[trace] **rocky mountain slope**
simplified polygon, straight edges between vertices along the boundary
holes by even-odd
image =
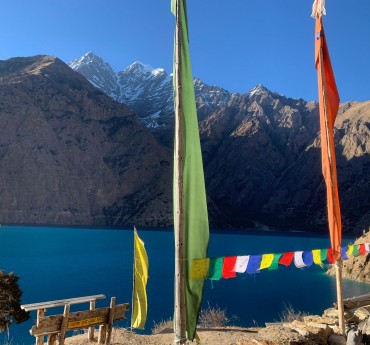
[[[29,58],[16,58],[0,62],[0,124],[4,134],[0,138],[0,221],[19,223],[92,224],[130,224],[156,226],[172,224],[172,153],[170,147],[173,140],[172,79],[162,70],[135,63],[117,74],[101,59],[90,53],[70,65],[88,76],[90,82],[56,58],[41,56]],[[230,93],[216,86],[209,86],[195,78],[195,84],[211,226],[250,226],[256,221],[273,226],[301,228],[310,230],[327,229],[325,187],[321,172],[318,107],[316,103],[286,97],[268,90],[261,85],[244,94]],[[335,131],[340,195],[345,232],[367,227],[370,221],[370,167],[369,154],[370,102],[341,104]],[[125,101],[137,112],[141,120],[129,108],[117,101]],[[95,87],[104,89],[108,96]]]
[[[246,225],[246,219],[258,219],[273,225],[313,228],[326,228],[326,207],[325,190],[321,170],[318,106],[316,102],[307,102],[302,99],[291,99],[270,91],[260,85],[245,94],[231,93],[216,86],[208,86],[198,79],[194,79],[206,178],[211,218],[219,225]],[[339,185],[343,217],[347,231],[369,224],[369,168],[368,126],[370,119],[370,103],[349,102],[341,106],[336,124],[336,137]],[[169,146],[172,142],[173,111],[171,78],[161,69],[154,69],[139,63],[135,63],[115,75],[118,91],[112,96],[118,101],[124,101],[137,112],[142,120],[159,140]],[[108,64],[98,73],[96,68],[86,72],[84,66],[97,58],[91,52],[70,64],[73,68],[85,75],[90,81],[99,80],[104,92],[109,92],[109,86],[104,86],[104,70],[111,69]]]
[[[15,58],[0,62],[0,221],[7,223],[67,224],[131,224],[152,226],[168,224],[173,209],[169,203],[170,193],[167,181],[171,178],[169,166],[169,152],[159,144],[127,106],[117,103],[93,86],[83,77],[57,58],[46,56],[37,56],[28,58]]]
[[[146,127],[150,128],[152,132],[157,138],[161,142],[170,147],[173,142],[173,129],[174,121],[173,98],[172,75],[167,74],[162,68],[155,68],[137,61],[121,71],[115,73],[111,66],[91,51],[69,63],[71,68],[85,76],[89,81],[115,100],[122,103],[126,104],[137,113]],[[198,115],[200,119],[213,112],[227,105],[228,100],[233,97],[233,94],[219,87],[207,85],[200,80],[196,78],[194,82],[198,111]]]

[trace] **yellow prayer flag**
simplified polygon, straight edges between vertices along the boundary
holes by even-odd
[[[348,257],[353,255],[353,253],[354,245],[348,245],[347,256]]]
[[[314,249],[316,250],[312,250],[313,256],[313,260],[315,264],[320,266],[323,267],[323,264],[321,258],[321,250],[319,249]]]
[[[206,279],[208,275],[209,265],[210,260],[209,258],[205,258],[203,259],[193,259],[193,262],[191,268],[190,275],[190,279],[196,280],[197,279]]]
[[[265,269],[270,267],[273,261],[274,255],[275,254],[264,254],[263,253],[262,258],[260,265],[260,270]]]
[[[147,302],[146,287],[148,276],[148,259],[146,251],[144,246],[144,242],[139,238],[136,228],[134,228],[134,279],[132,311],[131,326],[132,328],[145,329],[145,325],[147,314]]]

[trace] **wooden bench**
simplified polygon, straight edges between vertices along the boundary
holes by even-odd
[[[21,308],[27,311],[37,310],[37,321],[30,331],[31,335],[36,336],[36,345],[44,345],[44,336],[47,336],[47,345],[55,345],[57,338],[60,345],[64,345],[65,336],[67,331],[88,328],[88,339],[93,341],[95,326],[99,325],[99,330],[98,343],[109,345],[111,338],[112,326],[113,322],[125,319],[125,313],[130,309],[128,304],[115,305],[116,298],[112,296],[111,300],[110,307],[96,309],[96,300],[106,298],[105,294],[96,295],[37,303],[22,305]],[[70,305],[90,302],[90,310],[75,312],[70,312]],[[59,315],[45,316],[47,309],[64,306],[64,313]]]

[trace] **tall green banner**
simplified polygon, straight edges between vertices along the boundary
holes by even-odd
[[[209,228],[203,166],[200,142],[194,90],[188,43],[188,33],[186,9],[186,0],[171,0],[171,10],[176,17],[176,9],[177,1],[180,1],[180,40],[181,52],[180,57],[181,61],[176,61],[177,55],[175,52],[175,57],[174,66],[179,62],[180,67],[179,72],[181,87],[181,95],[177,94],[178,87],[176,74],[176,70],[174,67],[174,93],[175,105],[177,97],[181,97],[181,107],[182,119],[181,123],[177,123],[176,126],[182,126],[182,157],[184,228],[184,246],[185,280],[186,322],[187,338],[192,341],[195,337],[196,327],[201,305],[204,282],[203,280],[190,280],[190,270],[193,258],[206,258],[207,254],[209,235]],[[174,203],[174,214],[177,214],[176,203]],[[174,163],[175,175],[177,167]],[[175,48],[177,42],[175,34]],[[179,197],[174,194],[174,198]]]

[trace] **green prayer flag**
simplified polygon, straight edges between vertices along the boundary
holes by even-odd
[[[176,121],[176,134],[178,126],[182,126],[182,144],[183,148],[182,157],[184,222],[185,279],[186,321],[187,339],[194,340],[202,299],[204,280],[190,280],[190,274],[191,266],[193,259],[201,259],[207,257],[209,234],[208,216],[202,158],[200,143],[198,123],[192,74],[188,44],[188,32],[186,16],[186,0],[177,0],[171,0],[171,10],[176,15],[176,5],[178,1],[180,6],[180,25],[181,61],[180,65],[181,95],[177,95],[177,79],[175,67],[173,76],[174,86],[174,95],[175,105],[177,97],[181,96],[181,107],[182,119],[179,124]],[[174,214],[177,214],[176,203],[174,203]],[[177,200],[176,191],[174,187],[174,200]],[[176,175],[177,164],[174,164],[175,174]],[[177,149],[175,139],[175,153]],[[180,61],[174,61],[174,65]]]
[[[353,250],[352,255],[355,257],[360,256],[359,249],[360,246],[358,245],[353,245]]]
[[[327,259],[327,249],[320,249],[320,257],[321,261],[323,261]]]
[[[222,257],[220,258],[211,258],[209,263],[208,278],[208,279],[213,280],[219,280],[222,278],[222,274],[223,262],[224,258]]]
[[[280,258],[282,255],[282,253],[277,253],[279,254],[274,254],[273,260],[269,268],[267,269],[270,271],[279,269],[278,268],[278,263],[280,259]]]

